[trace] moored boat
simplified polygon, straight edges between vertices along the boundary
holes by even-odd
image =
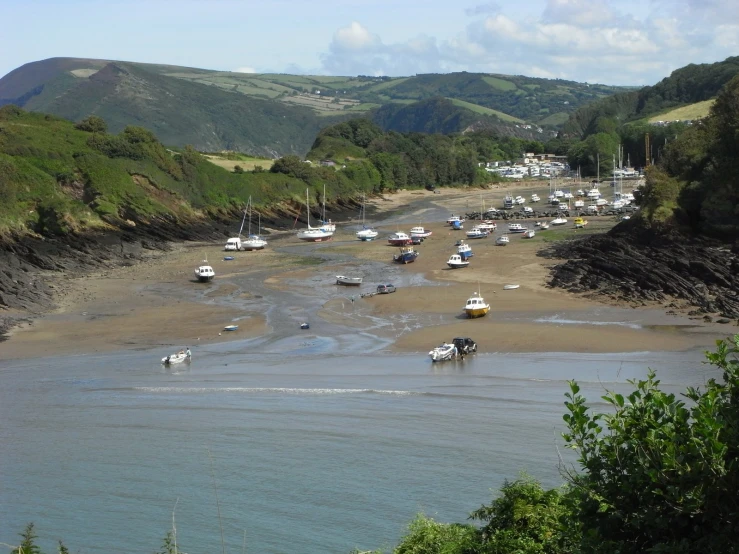
[[[458,254],[452,254],[447,262],[447,264],[450,268],[454,269],[467,267],[470,263],[469,260],[462,258],[462,256]]]
[[[395,246],[403,246],[411,244],[412,240],[410,236],[403,232],[396,232],[388,237],[388,244]]]
[[[479,292],[475,292],[467,301],[465,307],[465,311],[469,319],[470,318],[475,318],[484,316],[490,311],[490,306],[482,297]]]
[[[510,241],[509,237],[506,235],[500,235],[496,240],[496,245],[503,245],[503,246],[507,245]]]
[[[320,242],[330,240],[333,235],[333,231],[315,227],[311,227],[310,222],[310,213],[309,204],[308,189],[306,189],[307,226],[307,228],[298,232],[297,237],[299,239],[308,242]]]
[[[524,233],[527,229],[527,227],[524,227],[522,224],[518,223],[510,223],[508,226],[508,232],[513,233]]]
[[[363,278],[361,277],[352,277],[340,275],[336,275],[336,284],[339,285],[354,286],[358,286],[362,284]]]
[[[464,259],[466,259],[473,256],[473,254],[471,246],[463,241],[459,241],[457,244],[457,251],[460,256]]]
[[[466,232],[467,238],[472,239],[486,238],[489,234],[488,231],[482,229],[477,225],[470,230]]]
[[[554,226],[565,225],[568,221],[566,218],[562,217],[557,217],[550,222],[550,225]]]
[[[527,229],[523,234],[523,238],[534,238],[535,234],[535,230],[533,229]]]
[[[426,238],[432,235],[432,231],[428,230],[421,226],[417,226],[410,229],[410,238]]]
[[[161,359],[161,363],[165,365],[172,365],[191,361],[191,352],[189,348],[185,350],[181,350],[174,354],[171,354]]]
[[[411,263],[415,261],[419,254],[416,250],[411,247],[405,247],[401,248],[399,253],[393,256],[393,260],[397,263],[401,263],[406,264]]]
[[[497,224],[493,221],[489,220],[485,220],[475,226],[482,230],[488,231],[489,232],[493,231],[497,229]]]
[[[197,279],[200,282],[209,282],[215,277],[215,273],[213,269],[210,265],[207,265],[207,260],[203,260],[203,265],[200,266],[194,271]]]
[[[588,224],[587,220],[581,217],[578,217],[574,219],[574,224],[575,228],[583,228]]]

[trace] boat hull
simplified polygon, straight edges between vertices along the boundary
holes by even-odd
[[[336,284],[346,286],[360,286],[362,283],[363,277],[356,277],[336,276]]]
[[[465,309],[466,315],[467,313],[468,318],[477,318],[485,316],[489,311],[489,307],[485,308],[473,308]]]

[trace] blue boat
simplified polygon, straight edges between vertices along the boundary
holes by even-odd
[[[406,264],[415,261],[419,254],[416,250],[411,247],[404,247],[406,248],[401,248],[399,253],[393,256],[393,260],[398,263]]]
[[[235,259],[233,256],[226,256],[222,259],[224,259],[224,261],[231,261]]]

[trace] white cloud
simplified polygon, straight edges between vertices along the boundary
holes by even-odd
[[[356,21],[336,31],[327,51],[321,56],[322,71],[330,74],[405,75],[436,72],[464,71],[555,77],[580,81],[627,85],[652,84],[667,76],[670,72],[689,63],[715,62],[739,53],[739,2],[728,5],[722,0],[646,0],[639,15],[624,12],[622,0],[548,0],[538,15],[501,7],[496,1],[463,9],[473,20],[457,34],[440,39],[432,36],[422,35],[393,43],[385,43],[380,36]]]
[[[256,69],[252,67],[244,66],[233,70],[234,72],[241,73],[257,73]]]

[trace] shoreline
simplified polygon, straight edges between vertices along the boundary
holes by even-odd
[[[270,235],[267,250],[237,253],[234,261],[224,262],[222,244],[183,243],[136,264],[73,278],[57,277],[57,308],[48,314],[26,316],[30,321],[10,330],[8,340],[0,343],[0,360],[136,349],[174,348],[254,338],[305,336],[296,323],[305,318],[324,323],[334,332],[365,332],[392,343],[385,352],[422,353],[456,336],[469,336],[478,342],[480,352],[598,352],[681,351],[703,346],[709,347],[735,329],[727,325],[708,324],[680,315],[664,314],[665,306],[619,307],[546,286],[550,266],[561,262],[536,256],[545,243],[537,238],[526,241],[512,234],[510,246],[496,247],[492,238],[469,240],[476,252],[468,269],[448,270],[445,261],[465,231],[452,231],[444,222],[423,220],[442,209],[460,214],[482,195],[502,197],[511,186],[477,193],[452,190],[439,195],[407,191],[373,200],[381,214],[392,214],[377,240],[363,243],[353,237],[358,218],[340,226],[334,240],[326,243],[300,243],[291,232]],[[396,247],[387,246],[384,235],[422,223],[434,233],[417,248],[422,255],[410,265],[391,264]],[[476,289],[492,305],[490,314],[471,321],[463,317],[464,301]],[[192,270],[202,258],[216,266],[216,280],[205,285],[194,282]],[[372,276],[360,287],[337,287],[332,281],[334,274],[351,275],[353,270]],[[399,285],[396,293],[360,298],[359,294],[390,278]],[[293,296],[277,315],[268,316],[269,306]],[[239,324],[238,332],[223,333],[224,325]],[[517,290],[502,290],[507,282],[521,285]],[[597,220],[592,225],[607,228],[613,222]],[[322,325],[311,325],[311,333],[320,334]],[[551,238],[568,229],[546,231]]]

